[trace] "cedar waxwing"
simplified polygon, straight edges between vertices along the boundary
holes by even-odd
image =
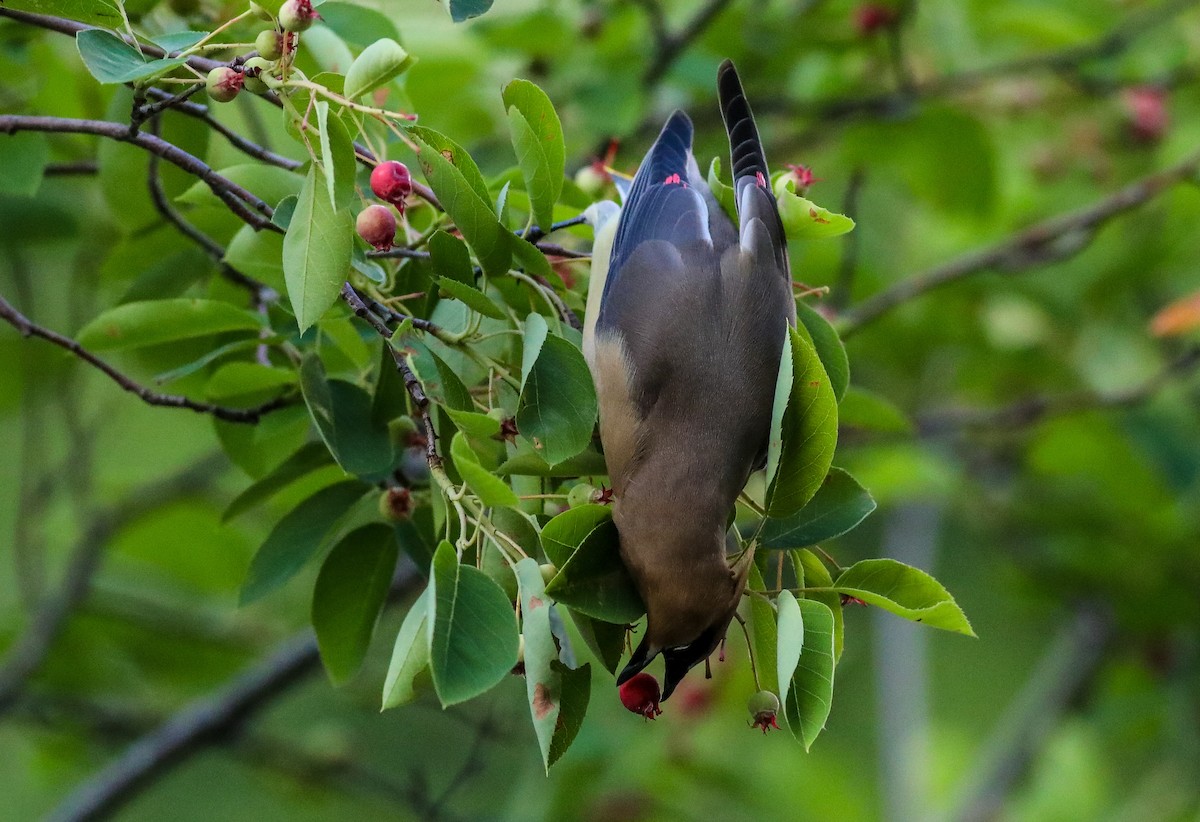
[[[681,110],[671,116],[639,168],[620,216],[598,228],[584,334],[584,352],[591,368],[599,401],[601,438],[614,491],[613,518],[619,533],[620,553],[647,608],[647,632],[617,680],[623,684],[661,652],[665,661],[664,700],[691,667],[708,658],[722,641],[742,595],[751,558],[749,551],[731,566],[727,558],[728,524],[737,498],[752,471],[765,463],[775,385],[787,327],[796,317],[785,238],[758,133],[735,68],[728,60],[718,70],[719,101],[731,147],[732,172],[740,228],[722,209],[703,179],[691,150],[693,128]]]

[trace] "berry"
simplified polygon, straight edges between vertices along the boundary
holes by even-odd
[[[244,75],[240,72],[228,67],[222,66],[211,70],[207,77],[206,84],[207,93],[214,102],[227,102],[232,101],[243,87]]]
[[[548,563],[539,565],[539,570],[544,583],[544,584],[548,585],[558,572],[556,566],[550,563]]]
[[[895,10],[886,6],[876,3],[866,3],[857,7],[854,12],[854,25],[859,35],[865,37],[873,34],[896,23],[897,17]]]
[[[579,188],[590,197],[595,198],[600,197],[609,181],[609,177],[602,162],[597,161],[582,168],[576,173],[574,181]]]
[[[271,62],[277,60],[283,55],[283,35],[272,28],[259,33],[255,41],[255,48],[260,56]]]
[[[397,161],[386,161],[378,164],[371,173],[370,180],[371,189],[377,197],[402,209],[405,198],[412,192],[412,184],[410,172],[404,164]]]
[[[390,522],[403,522],[410,518],[413,507],[411,495],[407,488],[399,487],[387,488],[380,496],[378,504],[380,515]]]
[[[596,489],[592,486],[586,483],[580,483],[571,488],[567,497],[567,505],[572,508],[591,503],[594,498]]]
[[[392,246],[397,228],[397,219],[386,206],[378,205],[371,205],[358,214],[356,221],[356,230],[360,237],[377,250],[389,250]]]
[[[289,32],[301,32],[310,28],[319,15],[313,8],[311,0],[286,0],[279,11],[279,21],[283,30]]]
[[[1130,131],[1135,140],[1145,143],[1159,142],[1165,135],[1169,125],[1169,119],[1166,107],[1166,92],[1161,88],[1146,85],[1125,89],[1121,96],[1122,103],[1125,109]]]
[[[642,672],[634,676],[619,687],[619,696],[622,703],[629,711],[643,716],[647,719],[652,720],[662,713],[659,706],[660,696],[660,687],[656,679],[649,674]]]
[[[269,75],[275,64],[270,60],[263,57],[254,57],[246,61],[243,66],[244,86],[247,91],[258,94],[269,91],[269,85],[262,79],[263,75]]]
[[[764,690],[756,693],[750,697],[747,707],[753,719],[751,727],[761,728],[764,734],[771,728],[780,729],[777,720],[777,713],[780,707],[779,699],[775,694],[769,691]]]

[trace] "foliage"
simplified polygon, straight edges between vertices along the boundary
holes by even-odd
[[[162,467],[218,450],[240,479],[223,480],[210,520],[224,519],[225,551],[196,550],[192,521],[169,506],[154,537],[129,537],[115,574],[146,567],[190,598],[240,598],[238,618],[297,627],[299,608],[332,681],[389,709],[433,698],[453,712],[521,702],[525,728],[509,732],[570,786],[579,768],[619,746],[607,692],[642,606],[617,553],[596,436],[597,401],[581,351],[578,318],[585,312],[592,204],[620,198],[607,171],[597,177],[589,155],[612,134],[634,135],[607,164],[629,173],[664,115],[660,99],[685,99],[698,127],[697,157],[722,206],[733,212],[710,69],[730,55],[742,65],[767,145],[798,286],[798,325],[783,352],[765,474],[753,477],[731,526],[756,554],[715,717],[725,724],[750,692],[767,689],[780,696],[779,717],[805,751],[844,753],[864,676],[864,624],[842,612],[852,604],[973,637],[972,625],[931,569],[928,555],[903,555],[878,539],[877,502],[892,534],[899,511],[932,504],[952,518],[953,559],[940,572],[988,635],[1011,638],[1006,614],[985,592],[1008,574],[1046,600],[1105,600],[1124,629],[1149,645],[1172,629],[1193,637],[1198,619],[1186,581],[1196,579],[1194,434],[1200,430],[1187,393],[1169,386],[1194,364],[1195,281],[1180,245],[1198,211],[1193,195],[1173,183],[1193,178],[1197,164],[1182,153],[1195,131],[1180,101],[1178,125],[1158,128],[1130,92],[1187,75],[1179,39],[1136,17],[1117,52],[1156,30],[1160,44],[1126,56],[1071,52],[1121,26],[1119,15],[1063,1],[1055,14],[902,4],[875,33],[847,5],[715,3],[716,24],[676,33],[654,3],[493,10],[490,3],[450,2],[447,20],[417,22],[334,0],[317,7],[323,18],[245,85],[234,101],[201,100],[208,65],[234,65],[262,29],[276,30],[244,9],[43,0],[5,5],[106,27],[81,30],[74,44],[19,20],[4,20],[0,221],[10,259],[0,282],[8,303],[71,339],[150,403],[199,410],[208,420],[120,423],[135,398],[114,396],[110,382],[73,390],[74,373],[37,343],[0,340],[7,359],[37,358],[3,379],[28,410],[59,392],[76,418],[92,401],[120,411],[91,422],[113,454],[76,462],[80,531],[107,518],[92,498],[137,497],[131,483],[148,462],[139,425],[161,437]],[[369,171],[378,161],[400,160],[418,182],[408,198],[390,204],[400,224],[393,248],[372,248],[355,235],[355,215],[377,200]],[[1063,121],[1013,124],[1007,107],[1030,117],[1065,91],[1049,82],[1031,90],[1019,54],[1065,48],[1073,61],[1050,66],[1089,93]],[[28,533],[14,540],[30,607],[53,599],[31,564]],[[232,665],[176,675],[182,693],[201,690]],[[47,477],[58,455],[23,450],[22,470]],[[78,257],[78,269],[56,282],[29,268]],[[51,673],[82,691],[114,670]],[[420,726],[416,706],[361,727]],[[828,180],[781,166],[800,147]],[[948,664],[965,670],[984,652],[947,644]],[[983,48],[1000,69],[972,73],[967,55]],[[57,168],[93,161],[95,178],[59,177]],[[811,792],[794,804],[814,818],[831,818]],[[981,674],[966,673],[945,704],[958,705]],[[556,801],[560,817],[584,805],[565,787]],[[946,65],[942,82],[905,48]],[[630,60],[631,43],[653,46],[646,66]],[[76,642],[122,642],[82,626]],[[880,90],[875,75],[894,70],[898,91]],[[38,515],[37,494],[19,488],[22,508]],[[1153,186],[1120,187],[1160,168]],[[663,706],[687,715],[685,690]],[[654,65],[679,37],[684,54]],[[1108,419],[1087,409],[1137,406]]]

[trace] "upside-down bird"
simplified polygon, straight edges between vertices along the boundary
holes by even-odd
[[[727,527],[737,498],[752,471],[765,462],[776,379],[787,328],[796,319],[785,237],[757,129],[734,65],[726,60],[718,71],[718,97],[729,140],[738,225],[723,210],[702,177],[692,152],[692,123],[682,110],[672,114],[638,169],[608,248],[603,229],[598,232],[584,334],[584,351],[592,371],[600,406],[600,433],[614,493],[613,516],[619,535],[620,552],[647,609],[647,629],[617,683],[625,683],[661,653],[665,661],[664,700],[692,667],[709,657],[722,641],[742,595],[751,558],[748,551],[731,564],[726,555],[735,542]]]

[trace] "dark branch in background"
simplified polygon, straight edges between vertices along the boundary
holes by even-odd
[[[547,235],[563,229],[583,224],[587,222],[587,218],[582,214],[573,218],[553,223],[548,229],[544,229],[539,226],[533,226],[528,231],[521,235],[527,241],[535,244]]]
[[[366,321],[383,339],[402,378],[422,424],[426,441],[426,459],[432,470],[441,469],[442,461],[436,449],[436,434],[429,408],[430,403],[419,380],[409,366],[403,352],[398,350],[390,341],[393,331],[388,327],[386,320],[373,312],[348,281],[342,286],[341,297],[358,317]],[[373,301],[372,305],[380,305]]]
[[[1007,798],[1053,729],[1095,680],[1105,660],[1105,653],[1115,633],[1111,616],[1092,605],[1078,607],[1072,620],[1064,625],[1052,641],[1024,687],[997,723],[995,732],[977,759],[981,764],[967,782],[968,786],[949,818],[955,822],[981,822],[997,818]]]
[[[92,160],[84,160],[73,162],[47,164],[44,170],[45,176],[59,176],[92,175],[97,174],[99,170],[97,161]]]
[[[1150,201],[1173,185],[1194,176],[1200,168],[1200,154],[1196,154],[1172,168],[1144,177],[1090,206],[1055,216],[1022,230],[992,246],[967,253],[928,272],[901,281],[852,308],[840,318],[839,330],[844,338],[900,305],[925,293],[977,273],[992,270],[1004,274],[1014,274],[1075,256],[1089,245],[1099,228],[1111,220]]]
[[[276,700],[319,667],[319,653],[315,638],[308,630],[284,643],[268,657],[256,663],[216,692],[193,702],[155,730],[141,738],[99,773],[72,791],[47,818],[56,822],[79,822],[104,818],[131,800],[146,787],[192,755],[211,745],[220,743],[263,707]]]
[[[845,235],[842,254],[837,278],[829,302],[832,307],[839,310],[845,308],[850,300],[859,257],[861,231],[850,231]],[[865,179],[865,171],[860,167],[852,171],[842,203],[842,213],[848,217],[857,221],[859,199]]]
[[[729,4],[729,0],[708,0],[677,33],[671,34],[667,31],[664,14],[658,0],[642,0],[641,5],[646,8],[655,42],[655,51],[651,62],[643,75],[642,82],[643,86],[648,88],[657,84],[680,55],[715,19]]]
[[[0,115],[0,133],[12,134],[23,131],[91,134],[135,145],[168,161],[205,182],[216,195],[238,216],[253,227],[283,233],[283,229],[271,222],[272,209],[257,196],[217,173],[202,161],[172,144],[152,135],[140,132],[134,133],[124,124],[105,121],[41,116]]]
[[[1052,396],[1037,395],[1024,398],[1008,405],[986,409],[951,409],[924,415],[918,419],[918,430],[922,436],[932,437],[965,431],[1002,431],[1026,427],[1048,418],[1096,409],[1129,407],[1138,404],[1152,397],[1174,380],[1188,377],[1200,369],[1200,346],[1188,350],[1143,384],[1118,392],[1105,393],[1090,391],[1081,391]]]
[[[255,424],[266,414],[292,404],[294,399],[286,394],[255,407],[244,409],[236,409],[192,400],[186,397],[155,392],[135,382],[83,347],[77,342],[33,322],[23,315],[0,296],[0,318],[9,323],[25,337],[35,336],[46,340],[68,351],[99,370],[125,390],[137,396],[149,405],[188,409],[201,413],[206,413],[229,422]]]
[[[148,185],[152,201],[161,216],[202,249],[217,263],[220,272],[227,280],[249,291],[256,306],[273,301],[279,297],[273,290],[230,265],[224,260],[225,248],[186,220],[172,204],[164,191],[159,171],[160,157],[156,154],[151,154],[148,165]],[[151,132],[156,138],[159,133],[159,117],[151,119]]]
[[[135,104],[131,114],[131,127],[135,129],[158,114],[167,109],[182,104],[203,88],[203,84],[197,83],[173,95],[168,96],[153,103],[145,103],[146,90],[135,91]],[[158,131],[154,131],[155,136],[159,136]],[[139,91],[141,92],[141,98],[137,97]]]
[[[133,491],[124,497],[124,502],[110,510],[93,515],[87,528],[70,557],[58,591],[45,599],[35,612],[28,628],[12,645],[0,666],[0,715],[6,711],[41,665],[53,646],[71,613],[88,596],[93,575],[101,563],[105,545],[118,528],[166,502],[186,495],[194,496],[210,481],[224,462],[210,459],[198,463],[170,478],[157,480]]]
[[[303,166],[301,162],[277,154],[258,144],[247,139],[211,116],[207,107],[194,102],[173,102],[170,109],[202,121],[210,128],[220,134],[235,148],[251,157],[274,166],[294,171]],[[154,97],[163,103],[174,98],[169,92],[158,88],[148,88],[147,92],[149,96]]]

